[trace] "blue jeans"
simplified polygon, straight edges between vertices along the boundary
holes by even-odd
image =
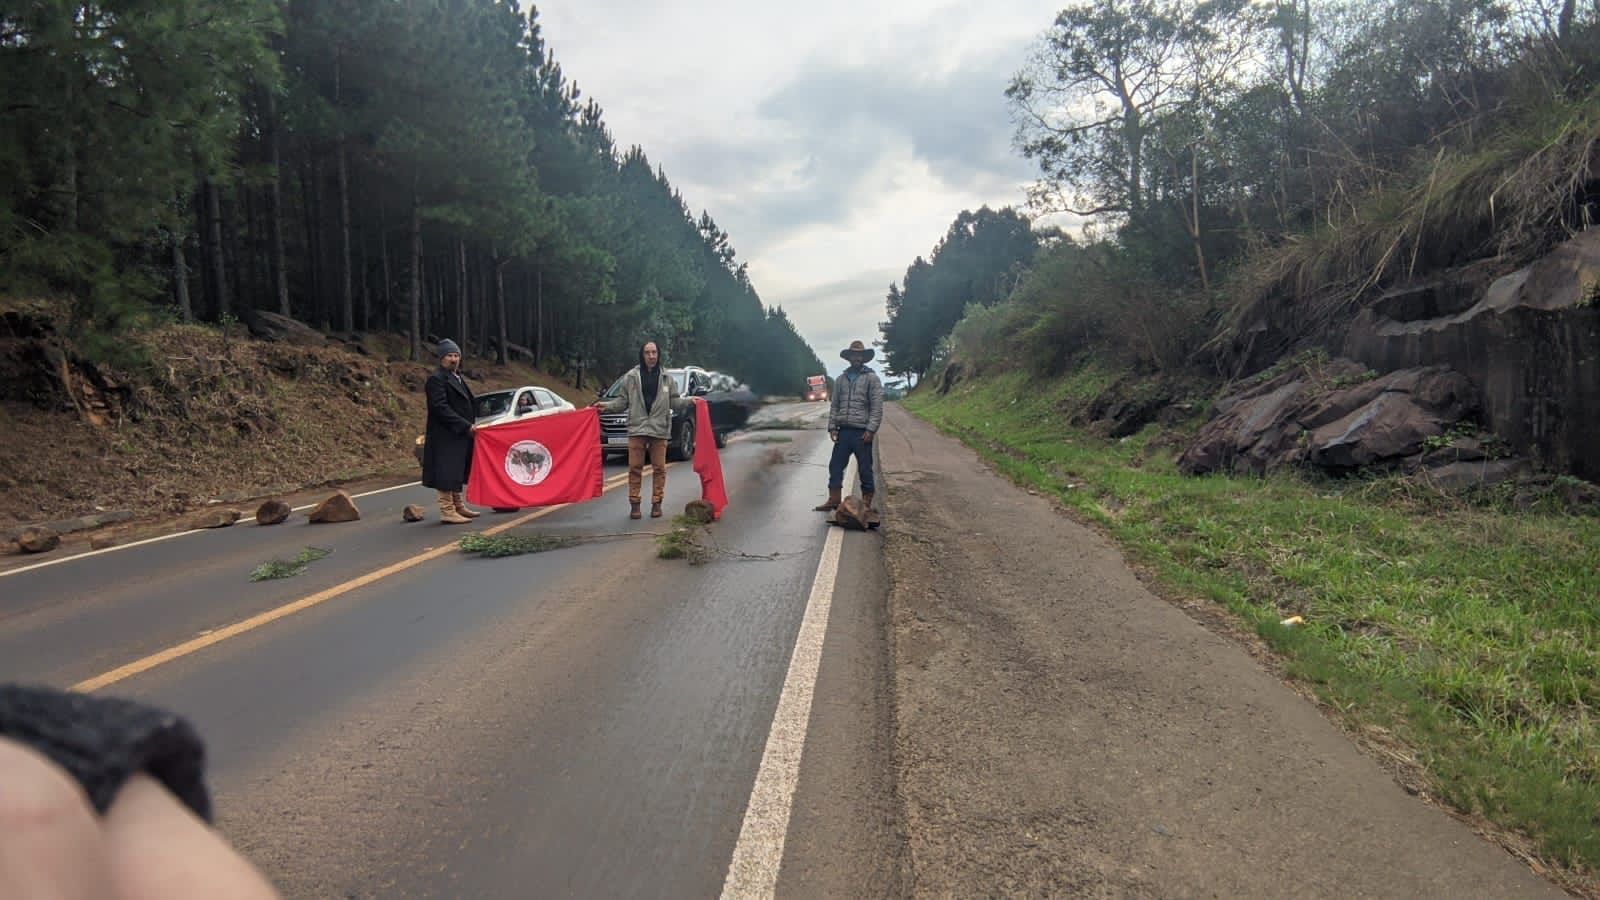
[[[862,493],[875,493],[875,484],[873,474],[873,445],[862,440],[865,433],[863,428],[841,427],[833,447],[829,467],[828,489],[842,489],[845,470],[852,455],[856,458]]]

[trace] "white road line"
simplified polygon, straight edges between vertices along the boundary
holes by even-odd
[[[36,563],[0,573],[1,578],[60,564],[173,539],[215,529],[192,529],[141,540]],[[354,500],[398,489],[417,486],[421,482],[412,482],[353,495]],[[296,513],[312,508],[315,504],[293,508]]]
[[[764,751],[721,893],[722,898],[773,898],[784,849],[826,631],[841,554],[843,528],[829,529]],[[847,470],[845,485],[853,484],[855,467],[853,460]]]
[[[352,495],[353,500],[405,488],[414,487],[420,485],[420,481],[416,481],[388,487],[354,495]],[[308,504],[301,506],[292,508],[292,511],[297,512],[304,511],[312,508],[317,504]]]

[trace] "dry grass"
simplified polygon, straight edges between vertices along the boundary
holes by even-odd
[[[1238,341],[1245,326],[1267,317],[1285,323],[1301,334],[1315,334],[1372,296],[1373,289],[1440,268],[1493,256],[1521,264],[1590,224],[1583,210],[1591,186],[1600,176],[1600,95],[1528,111],[1482,145],[1468,148],[1442,147],[1419,159],[1407,176],[1329,214],[1321,227],[1250,255],[1236,269],[1228,293],[1238,299],[1219,340]]]
[[[413,443],[426,418],[422,386],[431,365],[387,359],[389,353],[404,354],[403,340],[368,340],[369,357],[343,346],[301,347],[244,340],[209,326],[169,325],[124,338],[138,345],[150,365],[137,371],[105,373],[122,389],[103,426],[92,425],[62,397],[55,411],[15,400],[0,401],[0,425],[8,439],[0,444],[0,527],[84,514],[96,508],[126,508],[150,516],[178,513],[216,499],[228,502],[379,475],[414,474]],[[519,363],[502,368],[484,360],[466,361],[477,391],[527,384],[547,385],[579,406],[588,399],[568,385]],[[18,341],[0,341],[0,365],[17,366]]]

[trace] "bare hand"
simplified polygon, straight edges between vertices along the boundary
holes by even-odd
[[[829,432],[830,441],[837,442],[838,438],[838,432],[834,431]]]
[[[132,900],[226,896],[259,900],[278,897],[269,883],[216,833],[149,776],[139,775],[127,781],[104,817],[97,818],[81,787],[54,763],[27,747],[0,737],[0,853],[0,881],[9,896],[76,898],[121,898]]]
[[[862,442],[869,445],[874,442],[875,432],[864,432],[862,439]]]

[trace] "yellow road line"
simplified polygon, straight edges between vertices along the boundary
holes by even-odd
[[[458,544],[454,541],[316,593],[150,655],[74,685],[72,691],[87,693],[106,687],[291,615],[418,565],[458,551]],[[493,535],[549,515],[572,504],[544,508],[482,531],[486,535]],[[627,475],[623,474],[604,482],[603,493],[608,492],[626,483]]]

